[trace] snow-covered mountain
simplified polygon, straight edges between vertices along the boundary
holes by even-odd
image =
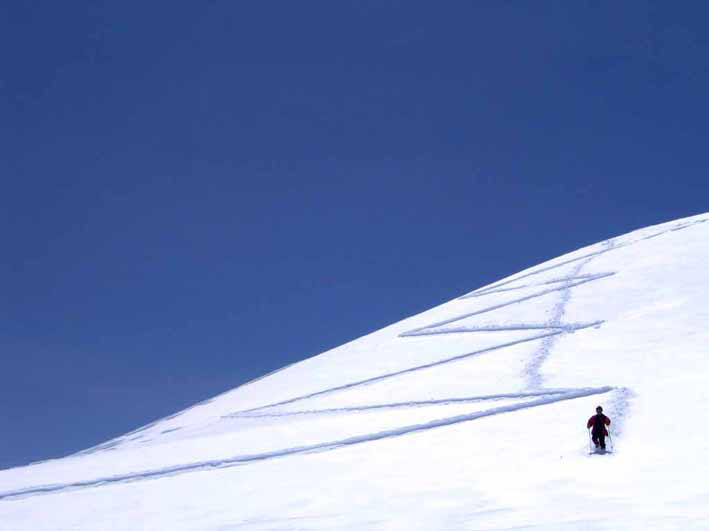
[[[324,353],[288,367],[116,439],[73,456],[0,472],[0,530],[329,530],[632,529],[709,529],[709,213],[640,230],[559,257]],[[599,403],[611,419],[612,455],[590,455],[586,422]]]

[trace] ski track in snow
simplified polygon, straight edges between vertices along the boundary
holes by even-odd
[[[551,285],[558,283],[566,283],[571,280],[593,279],[596,275],[592,274],[585,274],[583,275],[578,275],[574,277],[562,277],[549,280],[536,284],[524,284],[517,286],[506,288],[485,288],[460,297],[456,300],[460,300],[478,297],[495,293],[502,293],[532,287]]]
[[[487,401],[500,401],[498,400],[569,394],[577,389],[549,389],[543,391],[486,395],[415,401],[411,401],[336,408],[264,413],[259,410],[252,412],[239,412],[225,415],[221,418],[263,418],[334,413],[367,411],[381,409],[413,408],[434,405],[445,405],[459,403],[471,403]]]
[[[544,333],[513,341],[503,343],[475,351],[396,371],[326,389],[234,413],[233,416],[271,409],[321,396],[375,383],[406,374],[431,368],[528,342],[543,339],[542,346],[535,353],[532,360],[525,371],[528,375],[528,387],[532,390],[541,390],[541,378],[539,370],[549,354],[557,336],[588,328],[601,326],[602,320],[585,323],[563,323],[562,318],[573,287],[614,275],[614,272],[609,272],[579,276],[580,270],[596,256],[612,249],[614,244],[608,243],[609,248],[586,256],[584,261],[579,264],[569,276],[553,280],[564,283],[560,286],[548,289],[523,297],[461,315],[401,333],[399,337],[423,336],[456,333],[469,333],[530,330],[543,330]],[[501,326],[442,328],[446,325],[465,319],[497,310],[515,304],[519,304],[529,300],[557,292],[561,294],[560,301],[555,304],[551,321],[545,324],[525,323]],[[573,260],[557,264],[557,268],[572,262]]]
[[[568,293],[570,288],[603,278],[614,275],[613,272],[592,275],[589,277],[578,277],[574,275],[558,281],[565,283],[561,286],[548,289],[533,294],[479,310],[471,312],[429,325],[411,330],[400,334],[400,337],[427,335],[437,333],[436,329],[454,322],[497,310],[509,306],[517,304],[555,292]],[[511,328],[503,327],[499,327],[498,330],[508,330]],[[549,328],[549,326],[545,326],[537,325],[543,328]],[[582,263],[584,266],[587,262]]]
[[[509,279],[497,282],[485,287],[477,289],[460,297],[459,300],[490,293],[502,286],[561,267],[577,261],[595,257],[599,255],[633,245],[643,241],[661,236],[668,233],[688,228],[703,223],[708,222],[709,218],[679,223],[671,228],[665,229],[660,231],[637,239],[615,244],[613,247],[600,250],[531,271]]]
[[[293,455],[326,451],[349,446],[394,437],[491,416],[582,397],[610,392],[613,387],[602,387],[574,390],[562,393],[558,396],[543,398],[524,403],[505,406],[472,413],[439,419],[420,424],[411,425],[338,440],[256,454],[240,455],[222,459],[202,461],[134,473],[124,474],[68,483],[44,485],[0,493],[0,500],[46,494],[118,483],[125,483],[158,478],[191,472],[230,467]]]
[[[274,403],[245,410],[235,413],[249,413],[291,404],[313,398],[379,382],[392,378],[418,371],[424,370],[443,365],[488,353],[512,346],[559,334],[565,333],[565,330],[553,329],[551,331],[525,338],[489,347],[479,350],[428,363],[350,383],[326,389]],[[601,324],[601,321],[585,325],[584,329]]]
[[[151,470],[81,481],[37,486],[0,493],[0,501],[69,490],[152,479],[190,472],[243,465],[270,459],[323,451],[404,435],[482,418],[551,404],[556,402],[612,392],[608,409],[614,417],[614,434],[621,435],[632,390],[612,387],[565,389],[543,389],[542,365],[553,352],[553,347],[561,336],[581,330],[601,326],[604,321],[598,320],[587,323],[564,323],[563,318],[574,287],[610,277],[617,272],[582,274],[581,270],[600,255],[646,240],[709,221],[702,219],[678,224],[673,227],[633,240],[616,244],[613,240],[607,240],[603,249],[534,270],[471,292],[456,299],[463,300],[528,288],[541,287],[539,292],[404,332],[399,337],[424,336],[458,333],[486,333],[502,331],[540,330],[544,333],[463,354],[341,385],[261,406],[224,415],[222,419],[301,416],[305,415],[346,414],[371,410],[406,408],[509,399],[536,399],[494,408],[337,440],[255,454],[239,455],[223,459],[200,461]],[[388,379],[493,352],[509,347],[541,339],[539,347],[533,352],[523,372],[528,388],[522,392],[419,401],[414,401],[297,411],[277,411],[278,407],[379,382]],[[456,322],[558,292],[559,297],[552,309],[552,318],[546,323],[519,323],[500,326],[447,326]],[[118,438],[75,454],[79,456],[113,448],[126,440],[139,439],[138,433],[143,432],[161,422],[214,400],[213,398],[185,410],[145,426]],[[519,281],[578,262],[569,275],[536,283],[509,286]]]
[[[529,389],[541,389],[543,382],[543,377],[541,374],[541,367],[550,355],[558,336],[550,336],[543,340],[540,347],[534,354],[531,360],[525,370],[527,377],[527,384]],[[554,307],[550,326],[561,326],[563,317],[571,297],[571,288],[577,285],[570,281],[564,287],[561,298]],[[594,255],[585,260],[580,262],[574,269],[570,278],[573,278],[580,274],[582,268],[589,264],[598,255]],[[605,243],[607,250],[611,250],[615,247],[613,240],[610,240]],[[605,278],[602,276],[597,276],[592,279]]]

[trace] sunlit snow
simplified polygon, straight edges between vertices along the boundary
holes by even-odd
[[[0,472],[0,530],[357,530],[602,529],[709,529],[709,293],[709,215],[705,214],[636,231],[554,259],[329,351],[286,368],[94,448],[64,458]],[[612,455],[590,455],[586,421],[600,403],[611,420]]]

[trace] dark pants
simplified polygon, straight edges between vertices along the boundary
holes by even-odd
[[[592,435],[592,440],[596,447],[601,447],[599,448],[604,449],[606,448],[605,443],[605,433],[600,432],[600,433],[593,432]]]

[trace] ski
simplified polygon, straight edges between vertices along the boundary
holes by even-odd
[[[589,455],[599,455],[612,454],[612,451],[607,449],[597,449],[589,452]]]

